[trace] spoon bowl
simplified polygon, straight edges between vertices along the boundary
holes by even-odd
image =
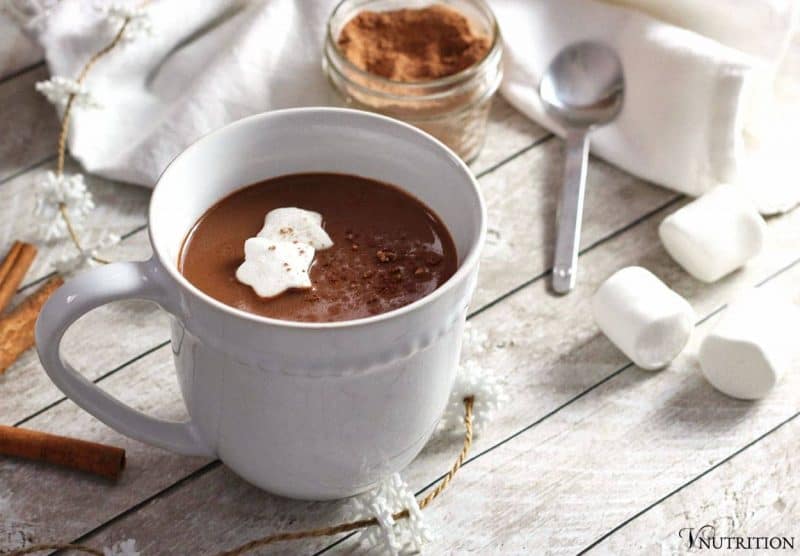
[[[593,42],[581,42],[566,47],[552,60],[540,83],[540,96],[546,110],[550,116],[566,127],[589,127],[606,124],[616,118],[623,106],[624,92],[624,76],[622,64],[616,53],[609,47],[601,43]]]
[[[554,292],[564,294],[572,290],[575,286],[589,147],[589,132],[596,126],[607,124],[616,118],[622,109],[624,98],[624,73],[620,59],[611,48],[601,43],[593,42],[581,42],[565,47],[550,63],[539,85],[540,98],[548,115],[565,130],[566,150],[564,180],[557,218],[558,226],[552,284]]]

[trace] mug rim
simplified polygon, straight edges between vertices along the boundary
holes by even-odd
[[[160,174],[153,189],[148,207],[148,236],[155,258],[183,290],[207,305],[235,317],[257,323],[288,328],[316,330],[333,329],[343,329],[375,324],[411,313],[434,301],[468,278],[473,268],[478,264],[487,233],[487,211],[484,199],[476,178],[465,162],[442,142],[420,129],[399,120],[375,113],[352,109],[331,107],[302,107],[275,110],[251,115],[231,122],[207,133],[191,143],[173,158]],[[170,263],[161,251],[153,233],[154,209],[159,191],[165,188],[164,177],[174,164],[207,141],[213,140],[216,136],[255,121],[306,114],[314,112],[336,114],[378,122],[405,129],[444,153],[468,179],[473,194],[478,203],[479,227],[476,239],[472,241],[469,250],[454,274],[432,292],[409,304],[377,315],[341,321],[321,322],[294,321],[267,317],[235,308],[216,299],[199,289],[179,272],[177,262]]]

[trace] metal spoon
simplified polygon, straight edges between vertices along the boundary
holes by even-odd
[[[539,93],[547,113],[566,130],[565,170],[561,199],[557,217],[558,225],[552,283],[554,292],[565,294],[575,287],[589,145],[589,134],[593,127],[609,123],[620,113],[623,104],[624,90],[624,78],[622,65],[616,53],[606,45],[595,42],[581,42],[565,47],[550,63],[540,83]]]

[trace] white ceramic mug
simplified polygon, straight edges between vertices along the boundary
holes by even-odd
[[[475,179],[461,160],[440,142],[410,126],[381,116],[343,109],[313,108],[271,112],[243,119],[204,137],[178,156],[163,173],[149,203],[149,232],[154,254],[149,261],[116,263],[83,272],[54,293],[42,311],[36,326],[36,341],[43,366],[55,384],[76,403],[113,428],[133,438],[183,454],[217,457],[241,476],[267,491],[295,498],[330,499],[360,493],[409,463],[425,445],[444,410],[455,376],[467,306],[476,283],[480,250],[485,236],[485,208]],[[301,172],[336,172],[353,174],[395,184],[424,202],[440,216],[454,238],[460,264],[454,276],[429,295],[405,307],[368,318],[332,323],[302,323],[265,318],[230,307],[199,291],[178,272],[177,261],[182,242],[192,226],[210,206],[233,191],[266,178]],[[88,311],[111,301],[130,298],[153,300],[171,314],[171,338],[179,382],[191,421],[169,422],[149,417],[119,402],[75,371],[60,355],[61,338],[69,326]]]

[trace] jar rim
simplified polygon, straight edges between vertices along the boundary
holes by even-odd
[[[467,81],[474,76],[480,74],[491,62],[497,55],[502,45],[500,29],[496,17],[488,4],[483,0],[468,0],[482,10],[487,17],[492,39],[491,45],[484,56],[479,61],[456,73],[432,80],[408,82],[394,80],[363,70],[354,64],[341,53],[334,36],[333,21],[339,10],[346,4],[354,0],[339,0],[329,16],[326,28],[326,42],[330,49],[325,47],[325,57],[330,58],[329,50],[333,50],[337,55],[337,62],[342,64],[350,71],[361,77],[374,81],[378,84],[393,87],[400,87],[410,90],[418,90],[441,87]],[[435,93],[431,95],[421,95],[416,98],[423,99],[438,96],[442,93]],[[405,98],[405,95],[383,93],[386,97]],[[361,85],[372,93],[376,92]],[[362,4],[367,4],[370,0],[366,0]],[[333,65],[333,59],[327,61]],[[336,72],[343,73],[336,68]],[[348,81],[353,80],[347,77]]]

